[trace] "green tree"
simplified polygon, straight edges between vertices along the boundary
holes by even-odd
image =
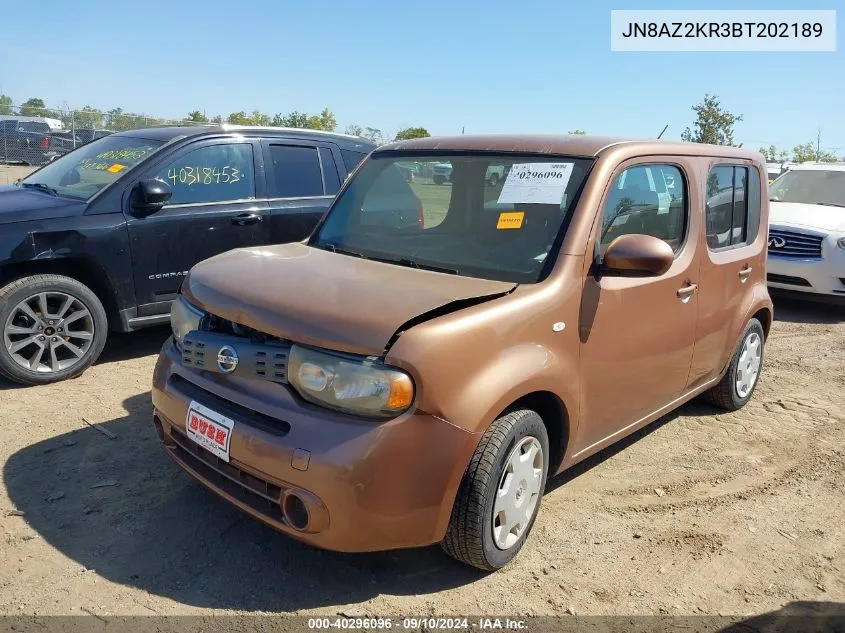
[[[346,128],[344,133],[348,135],[362,137],[364,130],[360,125],[354,124],[349,124]]]
[[[250,118],[252,125],[263,126],[269,126],[271,123],[271,117],[257,110],[254,110],[249,118]]]
[[[250,125],[252,122],[249,116],[243,111],[238,111],[230,114],[227,118],[227,122],[231,124],[240,125]]]
[[[93,129],[103,127],[103,120],[104,116],[102,111],[86,104],[81,110],[74,111],[73,116],[73,124],[76,129]]]
[[[688,126],[681,135],[682,140],[689,142],[714,144],[715,145],[734,145],[734,124],[743,120],[742,115],[736,115],[722,108],[717,96],[706,94],[703,101],[691,108],[696,114],[696,119],[691,130]]]
[[[777,162],[778,158],[778,149],[773,145],[771,145],[767,148],[761,146],[758,151],[762,154],[767,162]]]
[[[46,107],[44,101],[40,98],[30,98],[20,106],[20,116],[39,117],[48,116]]]
[[[224,122],[223,121],[222,115],[218,114],[209,121],[212,123],[220,124]]]
[[[275,126],[295,128],[303,128],[307,127],[308,117],[305,113],[295,111],[285,115],[277,114],[274,116],[272,124]]]
[[[329,111],[328,108],[324,108],[318,115],[312,115],[307,118],[306,127],[312,129],[332,132],[336,129],[337,125],[336,119],[332,112]]]
[[[385,138],[383,133],[380,129],[371,127],[366,127],[362,136],[370,140],[377,145],[381,145],[385,143]]]
[[[587,133],[583,130],[581,129],[577,129],[572,131],[568,131],[569,136],[570,135],[584,135]]]
[[[417,138],[425,138],[431,136],[427,129],[423,127],[410,127],[399,131],[395,136],[395,140],[407,140]]]
[[[106,114],[106,125],[110,130],[117,131],[121,131],[128,130],[140,127],[138,123],[139,118],[134,115],[124,112],[122,108],[115,108],[110,110]]]
[[[208,119],[204,113],[199,111],[200,110],[196,110],[189,113],[186,120],[191,122],[204,123],[208,122]]]
[[[12,98],[9,96],[4,94],[0,94],[0,115],[12,115]]]

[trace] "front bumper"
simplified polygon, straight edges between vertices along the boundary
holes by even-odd
[[[417,411],[386,422],[364,421],[303,403],[282,384],[220,375],[183,367],[171,338],[164,345],[155,368],[152,392],[155,424],[168,454],[188,473],[235,505],[282,532],[316,546],[339,551],[358,552],[422,546],[438,542],[444,537],[458,486],[479,437],[438,418]],[[226,464],[187,438],[184,424],[191,399],[236,420],[230,443],[230,462]],[[290,522],[280,506],[292,495],[307,508],[307,523]]]
[[[805,259],[779,256],[770,250],[767,259],[767,282],[770,287],[798,292],[821,295],[845,297],[845,251],[836,245],[836,239],[842,235],[827,235],[822,243],[822,256],[818,259]],[[782,227],[786,230],[796,230],[789,227]]]

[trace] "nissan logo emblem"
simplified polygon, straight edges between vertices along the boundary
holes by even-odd
[[[235,371],[239,361],[238,355],[235,349],[229,345],[225,345],[219,349],[217,356],[217,365],[221,372],[226,373],[231,373]]]
[[[786,246],[786,241],[783,237],[777,236],[773,236],[769,238],[768,244],[770,248],[780,249]]]

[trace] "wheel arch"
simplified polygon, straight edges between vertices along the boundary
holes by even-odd
[[[562,463],[570,442],[570,418],[566,406],[559,396],[550,391],[541,390],[528,393],[520,397],[504,409],[496,418],[513,410],[528,409],[535,411],[542,419],[548,434],[550,451],[548,472],[550,477],[557,473]]]
[[[114,291],[107,278],[105,271],[98,265],[92,261],[84,258],[60,258],[56,259],[32,260],[6,264],[0,268],[0,287],[15,280],[32,275],[45,274],[53,274],[60,275],[74,279],[91,289],[103,305],[111,328],[119,321],[117,303]]]

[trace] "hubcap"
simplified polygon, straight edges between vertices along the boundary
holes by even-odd
[[[80,361],[91,346],[94,336],[94,323],[90,310],[77,298],[64,292],[43,292],[28,297],[14,307],[4,325],[3,337],[6,350],[14,361],[23,368],[33,372],[48,373],[67,369]]]
[[[495,544],[500,550],[507,550],[517,542],[529,524],[534,515],[540,495],[544,469],[544,458],[540,442],[531,435],[522,439],[508,457],[496,493],[492,516],[492,531]]]
[[[747,397],[756,383],[758,377],[761,364],[762,352],[762,342],[761,338],[757,332],[752,332],[746,337],[742,347],[736,369],[735,384],[737,395],[741,398]]]

